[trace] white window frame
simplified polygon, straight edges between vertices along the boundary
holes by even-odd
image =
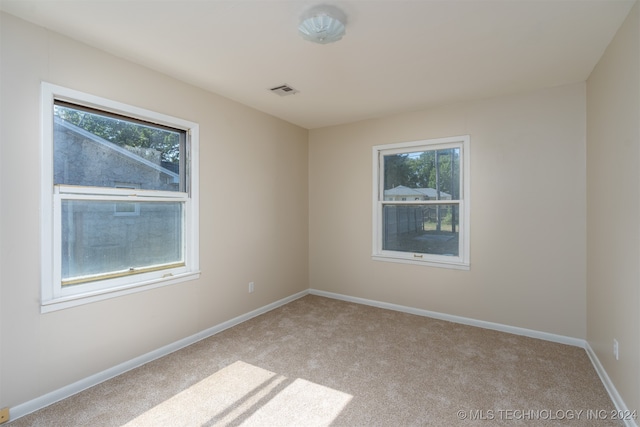
[[[198,163],[199,141],[199,124],[49,83],[42,81],[41,88],[41,239],[41,313],[45,313],[195,279],[199,278],[199,167]],[[107,112],[143,120],[186,131],[187,143],[188,192],[153,191],[125,188],[86,187],[59,185],[54,187],[53,174],[53,122],[54,100],[61,100]],[[183,204],[184,234],[184,262],[171,268],[149,269],[139,273],[87,282],[79,285],[63,286],[61,278],[61,222],[60,217],[62,200],[89,200],[97,200],[145,202],[174,200]]]
[[[373,162],[372,166],[373,174],[373,211],[372,226],[373,241],[372,260],[394,262],[466,270],[470,270],[469,247],[470,227],[470,135],[459,136],[397,143],[373,146]],[[460,148],[460,200],[452,200],[384,201],[384,155],[390,155],[422,151],[446,149],[447,148]],[[395,205],[459,204],[459,251],[458,256],[451,256],[397,251],[383,250],[383,211],[384,205]]]

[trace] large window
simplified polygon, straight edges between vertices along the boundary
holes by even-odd
[[[373,192],[374,196],[373,211],[373,258],[377,260],[404,262],[465,269],[469,266],[469,136],[456,137],[376,146],[373,150]]]
[[[198,277],[198,262],[197,163],[194,155],[197,151],[198,128],[197,124],[56,86],[43,83],[43,228],[42,311],[48,311]]]

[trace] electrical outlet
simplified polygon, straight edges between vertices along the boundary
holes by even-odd
[[[615,338],[613,341],[613,353],[616,360],[619,360],[619,344],[617,340]]]
[[[248,288],[248,292],[251,293],[255,292],[254,291],[254,289],[255,285],[254,282],[249,282]]]
[[[0,424],[4,423],[9,421],[10,415],[8,406],[4,408],[0,409]]]

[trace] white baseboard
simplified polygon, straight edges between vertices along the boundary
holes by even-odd
[[[10,408],[10,420],[14,420],[50,405],[133,369],[174,352],[180,349],[221,332],[227,329],[307,295],[309,291],[305,290],[232,319],[170,344],[98,373],[14,407]]]
[[[550,341],[583,348],[585,347],[585,340],[523,328],[458,316],[420,309],[394,304],[360,298],[334,293],[310,289],[308,293],[315,295],[382,308],[442,320],[488,329]]]
[[[616,408],[624,414],[627,410],[627,406],[617,391],[590,345],[586,340],[517,327],[436,312],[378,301],[318,290],[310,289],[309,294],[387,309],[447,321],[524,336],[584,348]],[[638,427],[634,420],[625,420],[625,426],[630,427]]]
[[[309,294],[366,305],[412,314],[488,329],[545,340],[584,348],[610,397],[619,411],[627,411],[626,406],[591,347],[585,340],[522,328],[409,307],[405,306],[312,289],[308,289],[295,294],[242,315],[133,359],[22,404],[10,408],[10,419],[13,420],[43,408],[128,371],[230,328]],[[626,427],[638,427],[634,420],[626,420]]]
[[[592,363],[602,382],[618,411],[622,414],[628,413],[628,408],[616,389],[597,356],[591,347],[588,342],[586,342],[585,349]],[[631,419],[624,419],[626,427],[638,427],[637,423]]]

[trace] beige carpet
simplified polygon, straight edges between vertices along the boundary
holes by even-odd
[[[10,426],[385,426],[592,425],[596,426],[619,425],[608,416],[614,407],[583,349],[519,336],[309,295],[34,413],[13,421]]]

